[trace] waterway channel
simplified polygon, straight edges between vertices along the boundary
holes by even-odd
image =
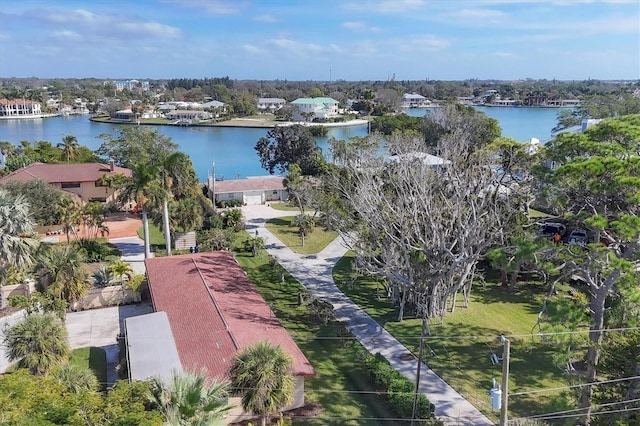
[[[261,166],[254,148],[258,139],[266,134],[268,129],[258,128],[201,127],[155,126],[158,132],[169,137],[180,146],[180,150],[190,155],[199,179],[205,181],[215,162],[215,176],[229,179],[238,177],[257,176],[268,174]],[[91,122],[87,116],[70,116],[39,119],[22,119],[0,120],[0,140],[18,144],[22,141],[48,141],[54,145],[60,142],[65,135],[74,135],[80,144],[96,150],[103,141],[98,137],[104,133],[116,135],[119,125]],[[491,117],[497,119],[502,129],[502,134],[520,141],[527,141],[534,136],[544,142],[551,137],[551,130],[556,123],[558,108],[476,107]],[[355,136],[367,136],[367,125],[346,127],[331,127],[327,136],[317,138],[318,146],[327,154],[327,141],[332,137],[345,140]],[[421,116],[428,112],[424,109],[409,109],[408,114],[414,116]]]

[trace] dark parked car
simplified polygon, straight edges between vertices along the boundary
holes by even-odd
[[[585,246],[588,242],[588,235],[586,229],[573,229],[569,235],[568,240],[569,245],[576,245]]]
[[[564,224],[552,222],[549,222],[544,224],[540,227],[539,234],[541,236],[549,239],[553,239],[556,234],[559,234],[562,238],[566,233],[566,227]]]

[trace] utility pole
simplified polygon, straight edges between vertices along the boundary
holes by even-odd
[[[502,400],[500,416],[500,426],[506,426],[508,422],[508,377],[509,373],[510,353],[510,341],[502,335],[501,340],[503,344],[502,375]]]
[[[418,395],[420,391],[419,388],[421,372],[421,368],[423,353],[424,343],[425,323],[426,319],[423,318],[423,323],[422,325],[419,346],[418,362],[416,376],[416,382],[415,386],[413,403],[412,407],[411,426],[414,426],[414,422],[416,418]]]

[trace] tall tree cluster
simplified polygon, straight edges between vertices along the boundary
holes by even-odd
[[[476,131],[472,126],[465,126],[454,116],[450,116],[451,126],[438,138],[434,149],[427,145],[422,137],[412,134],[395,134],[385,139],[370,137],[349,143],[332,142],[332,151],[335,162],[339,165],[337,173],[328,178],[336,196],[328,205],[328,213],[336,227],[350,237],[352,249],[356,252],[358,270],[384,276],[389,284],[392,298],[400,306],[399,321],[403,318],[405,305],[410,304],[425,319],[444,316],[449,303],[454,306],[457,293],[462,292],[467,302],[477,262],[489,247],[500,240],[503,224],[516,208],[519,198],[510,194],[513,190],[500,181],[500,175],[493,170],[494,155],[491,151],[480,149]],[[443,114],[458,114],[455,110]]]

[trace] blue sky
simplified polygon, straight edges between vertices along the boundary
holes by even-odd
[[[640,79],[640,0],[259,0],[115,0],[109,1],[51,0],[0,0],[0,77],[182,78],[229,77],[236,79],[342,80],[385,80],[394,75],[397,80],[439,79],[443,80],[544,78],[565,80],[600,79]]]

